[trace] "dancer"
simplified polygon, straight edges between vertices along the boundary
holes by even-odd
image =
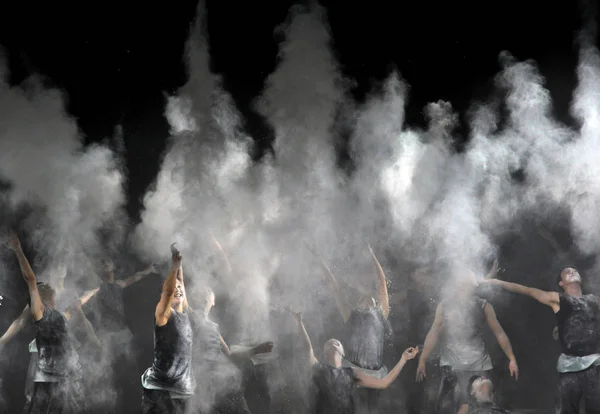
[[[310,338],[304,325],[301,315],[286,307],[295,319],[301,331],[308,356],[313,375],[313,380],[317,390],[316,414],[354,414],[356,407],[355,396],[356,386],[368,389],[386,389],[398,376],[407,361],[414,359],[419,352],[418,348],[410,347],[404,351],[401,358],[391,371],[382,378],[378,378],[364,373],[362,369],[343,366],[342,361],[344,357],[344,349],[341,343],[335,339],[330,339],[325,343],[324,350],[325,363],[320,363],[315,357]]]
[[[238,364],[259,354],[271,353],[273,346],[273,342],[265,342],[243,352],[232,352],[220,333],[218,324],[209,319],[209,314],[215,303],[215,295],[210,288],[204,287],[200,296],[199,310],[195,311],[192,318],[194,331],[195,365],[200,367],[197,378],[199,387],[202,391],[201,401],[198,401],[200,412],[218,414],[237,414],[250,413],[247,403],[243,394],[239,369],[233,364]]]
[[[195,379],[192,366],[193,336],[188,314],[188,308],[183,279],[182,256],[173,243],[171,247],[172,257],[172,265],[163,287],[160,300],[155,309],[154,344],[154,359],[152,367],[148,368],[142,376],[143,395],[142,404],[142,414],[181,414],[185,413],[186,407],[195,390]]]
[[[359,299],[358,306],[352,310],[335,276],[321,256],[307,245],[308,249],[319,258],[322,266],[328,278],[329,287],[333,292],[336,303],[344,321],[347,331],[348,359],[343,361],[346,367],[361,368],[365,374],[381,379],[389,372],[383,362],[383,350],[386,336],[392,332],[387,319],[390,312],[389,298],[385,273],[370,245],[366,244],[377,271],[378,281],[378,303],[369,295],[364,295]],[[360,389],[357,395],[356,408],[358,414],[375,414],[379,412],[379,391],[371,389]]]
[[[80,385],[81,371],[78,355],[74,348],[72,338],[67,327],[67,321],[73,315],[80,312],[80,301],[63,314],[56,309],[55,297],[57,293],[48,285],[38,281],[21,247],[21,243],[16,233],[12,232],[8,241],[8,245],[14,252],[19,262],[22,274],[28,286],[29,294],[29,310],[25,309],[22,315],[29,313],[33,317],[37,330],[34,346],[38,356],[33,381],[33,388],[30,399],[25,404],[23,413],[84,413],[86,409]]]
[[[491,380],[483,376],[479,376],[475,375],[470,378],[467,390],[472,400],[468,404],[463,404],[457,414],[509,414],[509,412],[499,407],[495,403],[495,398],[493,384]]]
[[[474,296],[476,286],[475,275],[468,270],[456,278],[452,298],[445,299],[438,305],[433,323],[427,335],[417,369],[416,380],[420,382],[426,377],[426,362],[438,342],[440,334],[445,334],[445,343],[441,353],[440,362],[442,377],[437,404],[437,413],[456,413],[460,406],[468,401],[467,386],[468,379],[474,374],[489,377],[493,367],[491,359],[485,347],[483,336],[484,325],[487,324],[495,336],[500,346],[509,360],[510,375],[518,379],[518,365],[509,339],[498,321],[493,307],[485,300]],[[490,274],[496,274],[498,266],[496,262]]]
[[[599,297],[591,294],[583,295],[581,286],[582,280],[580,275],[574,267],[566,267],[558,274],[557,283],[562,290],[560,293],[541,290],[495,279],[488,279],[483,282],[499,286],[509,291],[528,296],[551,308],[556,316],[558,331],[562,352],[558,359],[560,412],[564,414],[578,414],[580,402],[584,401],[586,414],[600,414],[600,331],[598,325],[600,321]]]

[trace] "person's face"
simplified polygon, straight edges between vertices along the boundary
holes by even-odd
[[[178,281],[176,285],[173,302],[172,302],[174,307],[176,307],[183,303],[185,299],[185,289],[182,283]]]
[[[49,305],[53,304],[55,300],[56,292],[47,284],[39,284],[38,287],[38,291],[41,299],[44,304],[45,305]]]
[[[206,314],[207,313],[209,313],[211,309],[215,306],[215,296],[213,292],[208,292],[210,293],[207,293],[205,309]]]
[[[109,283],[113,283],[114,281],[114,263],[110,260],[105,260],[103,263],[102,276],[102,280]]]
[[[358,304],[358,308],[361,309],[370,309],[375,307],[376,305],[375,299],[368,295],[363,295],[359,300]]]
[[[564,288],[567,285],[575,283],[580,284],[581,284],[581,277],[577,270],[569,267],[570,268],[565,268],[561,273],[561,281],[559,285]]]
[[[325,343],[324,348],[324,353],[327,360],[330,364],[333,364],[337,358],[344,358],[344,349],[340,341],[336,339],[330,339]]]
[[[493,385],[490,379],[485,377],[479,377],[473,382],[471,390],[471,395],[479,402],[487,401],[491,401],[493,394]]]

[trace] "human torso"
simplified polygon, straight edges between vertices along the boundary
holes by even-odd
[[[351,368],[335,368],[326,364],[317,363],[313,368],[313,381],[315,385],[317,394],[316,405],[316,414],[354,414],[354,395],[356,386],[353,372]]]
[[[474,297],[466,301],[445,300],[442,304],[443,308],[443,328],[445,344],[440,357],[440,366],[450,366],[453,370],[472,371],[486,371],[492,369],[492,363],[486,349],[483,332],[486,324],[486,317],[485,312],[486,300]]]
[[[373,370],[379,370],[383,365],[383,351],[386,333],[389,333],[389,325],[380,307],[375,307],[368,309],[354,309],[351,314],[346,324],[348,335],[346,343],[346,358],[354,364],[360,367]]]
[[[78,356],[73,344],[72,338],[68,330],[66,318],[57,310],[45,307],[42,318],[35,322],[37,329],[35,344],[37,349],[38,357],[37,367],[42,374],[58,378],[68,378],[74,379],[81,377],[81,369]]]
[[[116,332],[127,329],[127,325],[124,306],[123,295],[123,289],[118,283],[109,283],[103,282],[100,287],[96,295],[95,307],[94,308],[95,316],[99,329],[110,332]]]
[[[193,353],[193,336],[188,314],[179,312],[173,309],[166,324],[162,326],[155,325],[154,334],[154,360],[152,368],[146,371],[144,380],[149,386],[184,394],[192,394],[195,387],[195,380],[193,373],[192,357]]]
[[[564,294],[560,294],[560,308],[556,315],[558,327],[559,338],[563,353],[567,355],[578,356],[583,356],[598,353],[600,352],[600,334],[598,325],[600,321],[600,308],[598,305],[597,297],[593,295],[586,295],[579,297],[575,297]]]

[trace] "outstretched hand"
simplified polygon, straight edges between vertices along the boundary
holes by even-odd
[[[5,245],[11,249],[17,251],[20,247],[21,249],[21,244],[17,234],[14,230],[10,230],[7,235],[6,239],[5,240]]]
[[[257,354],[269,353],[272,351],[274,344],[272,341],[268,341],[257,345],[254,349],[254,353]]]
[[[285,310],[287,311],[295,318],[298,323],[302,322],[302,319],[301,312],[295,312],[291,307],[287,306],[285,306]]]
[[[157,265],[153,263],[149,265],[143,272],[148,275],[153,274],[154,274],[158,273],[157,269]]]
[[[182,256],[178,249],[175,247],[176,243],[172,243],[170,249],[171,249],[172,257],[172,264],[174,267],[178,267],[181,265],[182,261]]]
[[[405,361],[411,360],[415,358],[419,352],[419,348],[417,347],[409,347],[403,352],[402,357]]]

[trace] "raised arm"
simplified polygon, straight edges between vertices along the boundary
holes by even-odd
[[[419,351],[418,348],[410,347],[404,351],[400,360],[390,372],[384,377],[380,379],[366,374],[361,370],[353,367],[354,374],[358,385],[364,388],[381,389],[388,388],[391,383],[396,379],[407,361],[415,358]]]
[[[25,327],[27,320],[31,315],[30,306],[26,305],[22,312],[11,324],[7,330],[0,338],[0,346],[6,345],[9,342]]]
[[[114,283],[116,283],[123,288],[125,288],[141,280],[147,276],[156,273],[156,268],[154,264],[151,264],[149,267],[123,280],[119,280]]]
[[[488,325],[497,339],[498,343],[509,360],[509,373],[518,381],[519,372],[518,365],[509,339],[502,327],[497,319],[493,306],[486,302],[485,309],[485,313]]]
[[[175,248],[175,244],[171,245],[172,257],[172,265],[163,286],[160,300],[156,307],[155,314],[156,326],[163,326],[167,323],[171,313],[171,306],[176,288],[177,282],[177,278],[182,262],[182,254]]]
[[[384,315],[386,319],[388,318],[390,311],[389,295],[388,294],[386,276],[383,268],[377,258],[375,254],[370,245],[368,245],[369,251],[373,259],[375,266],[377,270],[378,278],[378,299]]]
[[[312,366],[318,362],[314,355],[314,352],[310,338],[310,337],[303,323],[301,313],[293,311],[292,309],[286,306],[285,309],[289,311],[296,321],[301,331],[302,339],[303,344],[308,358],[309,365]]]
[[[38,321],[43,317],[44,307],[38,291],[36,277],[25,255],[22,250],[20,240],[15,232],[11,232],[8,242],[10,248],[14,251],[19,263],[22,274],[27,284],[30,297],[30,310],[34,320]]]
[[[233,273],[233,269],[228,257],[224,249],[221,244],[211,231],[211,237],[213,241],[223,258],[228,274],[232,274]]]
[[[427,335],[423,346],[423,350],[419,359],[416,377],[416,382],[421,382],[426,376],[426,362],[438,343],[439,337],[443,324],[443,309],[442,304],[439,304],[436,310],[435,318]]]
[[[305,245],[309,251],[315,255],[319,260],[327,278],[328,284],[333,294],[338,308],[343,318],[344,322],[347,322],[350,317],[351,311],[350,307],[342,292],[341,286],[340,286],[335,277],[335,276],[321,256],[307,244],[305,242]]]
[[[560,308],[559,296],[557,292],[553,292],[543,291],[539,289],[524,286],[519,284],[493,279],[492,279],[481,282],[499,286],[508,291],[519,294],[528,296],[547,306],[551,307],[556,314]]]

